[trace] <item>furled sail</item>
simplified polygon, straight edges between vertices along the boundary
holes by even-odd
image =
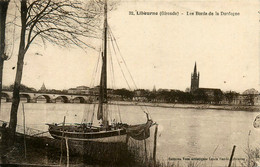
[[[146,120],[148,121],[144,124],[130,126],[129,125],[126,129],[127,134],[131,137],[136,140],[142,140],[146,139],[150,137],[150,128],[153,124],[153,121],[151,120]]]
[[[107,118],[104,114],[104,108],[103,103],[107,103],[107,3],[105,0],[104,13],[104,24],[103,41],[104,41],[103,46],[103,51],[101,55],[102,59],[102,65],[100,82],[99,99],[99,103],[97,115],[97,119],[99,120],[101,119],[104,125],[105,122],[105,128],[107,125]]]
[[[103,117],[103,105],[99,104],[98,109],[97,116],[97,120],[101,120]]]
[[[103,111],[104,95],[104,90],[105,92],[104,87],[105,87],[104,82],[104,73],[105,69],[104,68],[104,64],[102,64],[101,76],[100,80],[99,95],[99,102],[97,115],[97,119],[99,120],[103,119]],[[103,60],[103,56],[102,54],[102,58]]]

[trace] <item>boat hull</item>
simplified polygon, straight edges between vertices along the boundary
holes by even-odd
[[[99,138],[83,138],[73,137],[69,137],[65,135],[64,136],[63,138],[67,138],[68,140],[77,141],[94,141],[98,142],[111,143],[116,143],[120,142],[121,143],[125,143],[126,141],[126,137],[127,135],[125,134],[121,134],[123,135],[111,136]],[[61,139],[63,137],[52,133],[51,132],[51,136],[57,139]]]
[[[120,129],[96,131],[91,131],[85,132],[84,130],[78,131],[69,131],[68,128],[63,131],[64,130],[60,127],[62,126],[49,125],[49,132],[51,135],[53,137],[57,139],[65,138],[69,140],[78,141],[89,141],[104,142],[111,143],[126,142],[126,130],[120,128]]]

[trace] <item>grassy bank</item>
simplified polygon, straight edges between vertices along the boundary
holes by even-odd
[[[101,167],[105,166],[130,167],[142,167],[143,165],[144,151],[143,142],[129,140],[129,144],[123,143],[106,143],[86,141],[82,142],[80,141],[75,143],[71,141],[68,142],[69,148],[69,162],[70,166],[96,166]],[[2,140],[0,146],[0,164],[10,165],[15,164],[19,164],[19,166],[48,166],[67,165],[67,151],[65,141],[44,137],[38,137],[26,136],[25,141],[23,135],[17,134],[16,138],[15,145],[10,147],[7,146],[8,139],[5,141]]]
[[[93,147],[92,153],[82,154],[72,153],[73,151],[71,149],[69,160],[70,166],[101,167],[168,167],[214,167],[214,163],[210,163],[210,161],[200,161],[196,160],[184,161],[168,161],[156,160],[156,164],[154,166],[154,161],[152,155],[151,150],[147,149],[145,152],[144,141],[131,141],[127,148],[121,146],[116,148],[112,145],[104,145],[102,146],[93,144],[88,144],[88,148]],[[19,164],[19,166],[59,166],[61,153],[60,146],[60,142],[55,141],[56,148],[51,144],[47,146],[45,142],[33,141],[27,140],[26,149],[26,155],[24,148],[23,140],[20,140],[12,147],[3,148],[3,146],[0,147],[1,159],[0,164],[4,164],[8,165],[13,164]],[[256,167],[257,162],[259,159],[260,152],[258,148],[254,148],[245,151],[246,159],[245,161],[234,162],[231,167]],[[66,165],[67,158],[66,157],[66,149],[64,146],[63,151],[63,157],[61,162],[62,166]],[[224,167],[228,165],[228,161],[226,161],[226,165],[222,165]],[[114,156],[117,155],[116,160]],[[111,155],[112,151],[114,155],[112,155]]]

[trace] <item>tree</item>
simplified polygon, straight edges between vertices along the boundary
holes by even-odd
[[[190,92],[190,88],[188,86],[185,90],[185,92]]]
[[[201,89],[197,89],[196,91],[195,89],[194,96],[194,100],[200,103],[207,103],[209,101],[209,97],[208,96],[205,92],[205,91]]]
[[[36,89],[31,87],[29,87],[25,85],[21,84],[20,89],[20,91],[29,92],[36,92]]]
[[[128,99],[132,100],[132,99],[134,95],[135,94],[131,91],[124,88],[120,89],[117,89],[113,92],[115,93],[113,94],[120,95],[122,99]]]
[[[240,94],[234,91],[228,91],[230,92],[225,92],[224,95],[226,98],[229,104],[231,104],[234,99]]]
[[[192,95],[190,92],[186,92],[185,90],[185,92],[181,91],[176,92],[179,94],[177,94],[178,98],[178,101],[184,103],[191,103],[192,101],[193,96]]]
[[[98,4],[92,3],[90,0],[87,4],[85,1],[71,0],[67,1],[45,0],[21,0],[20,3],[21,23],[20,38],[20,42],[19,46],[15,80],[14,85],[12,106],[11,108],[9,128],[10,128],[10,144],[14,143],[15,134],[17,122],[17,113],[20,100],[19,94],[20,90],[24,63],[24,58],[27,52],[31,45],[36,39],[40,39],[43,44],[50,42],[60,46],[67,47],[74,45],[84,48],[85,47],[92,47],[82,40],[83,38],[94,37],[98,38],[98,32],[99,26],[98,22],[101,14],[102,7]]]
[[[145,96],[149,102],[154,102],[156,97],[156,94],[158,94],[154,91],[148,91],[146,95]]]
[[[220,102],[223,98],[223,94],[221,90],[214,90],[214,102],[215,104],[219,104]]]
[[[248,89],[243,92],[243,95],[245,95],[245,100],[246,104],[251,105],[253,106],[255,103],[255,97],[259,95],[259,92],[253,88],[249,89]]]
[[[255,102],[254,104],[255,100],[254,100],[256,96],[255,94],[247,94],[245,95],[246,97],[245,98],[246,104],[254,106]]]
[[[1,0],[0,3],[0,111],[1,109],[1,101],[2,87],[3,71],[4,61],[6,60],[5,45],[5,37],[6,21],[7,11],[10,0]]]
[[[20,91],[27,92],[36,92],[36,89],[31,87],[29,87],[25,85],[21,84],[20,87]],[[8,86],[7,89],[8,90],[13,91],[14,87],[13,83],[12,85]]]

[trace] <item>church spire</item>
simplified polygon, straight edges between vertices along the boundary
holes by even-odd
[[[191,76],[191,90],[190,88],[191,93],[192,93],[199,88],[199,76],[200,78],[199,74],[200,75],[198,71],[197,73],[197,66],[195,61],[194,70],[194,71],[192,75]]]
[[[196,62],[195,60],[194,72],[194,74],[197,74],[197,71]]]
[[[155,84],[152,91],[155,92],[156,92],[156,89]]]

